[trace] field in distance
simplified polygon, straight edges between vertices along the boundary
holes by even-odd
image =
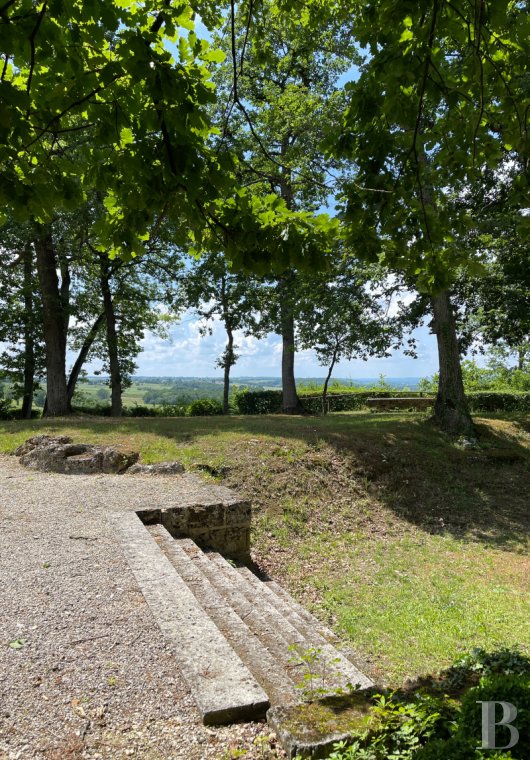
[[[124,406],[131,407],[138,405],[145,405],[149,406],[166,404],[187,405],[197,399],[209,398],[221,401],[223,394],[223,378],[177,377],[153,377],[135,376],[131,385],[123,394]],[[379,378],[346,379],[342,378],[331,381],[329,392],[352,392],[355,388],[364,389],[380,387],[382,383],[396,390],[408,389],[412,391],[417,388],[420,378],[415,377],[395,378]],[[107,404],[111,399],[106,377],[90,377],[80,384],[75,396],[75,404],[79,406],[86,404]],[[281,389],[281,379],[273,377],[242,377],[234,377],[231,386],[232,390],[247,388],[254,390]],[[300,392],[321,392],[324,378],[299,378],[297,381]]]

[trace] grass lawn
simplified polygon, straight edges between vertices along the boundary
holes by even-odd
[[[253,553],[260,566],[331,623],[350,644],[369,673],[395,686],[406,676],[436,670],[478,645],[490,649],[515,645],[530,654],[529,536],[530,450],[530,416],[477,418],[480,449],[467,451],[444,436],[419,414],[332,414],[326,418],[284,416],[110,420],[84,417],[68,420],[0,423],[0,451],[7,453],[35,432],[70,433],[77,441],[121,442],[139,449],[145,462],[179,458],[189,469],[205,463],[223,473],[221,481],[251,499],[254,506]]]

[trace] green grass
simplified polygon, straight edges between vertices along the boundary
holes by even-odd
[[[422,415],[353,413],[316,417],[248,417],[102,420],[97,418],[1,423],[0,451],[7,453],[36,432],[69,433],[77,440],[122,443],[138,449],[146,463],[179,458],[191,471],[199,464],[229,468],[222,482],[252,500],[254,507],[253,552],[258,563],[336,628],[357,652],[364,667],[376,677],[397,685],[404,676],[427,672],[449,665],[457,656],[479,645],[489,649],[517,644],[530,653],[528,576],[530,578],[528,495],[530,491],[530,417],[479,419],[480,450],[468,452],[438,431]]]
[[[308,580],[322,598],[325,606],[337,621],[337,627],[362,651],[376,659],[378,672],[394,681],[406,675],[413,675],[457,658],[463,652],[479,646],[490,650],[517,644],[528,645],[528,621],[530,617],[530,602],[525,586],[530,568],[524,558],[496,551],[479,544],[464,544],[448,536],[411,536],[399,541],[370,540],[363,537],[348,540],[348,536],[342,535],[312,549],[321,556],[321,567]]]

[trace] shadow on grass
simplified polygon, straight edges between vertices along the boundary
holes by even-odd
[[[324,442],[332,446],[374,501],[390,509],[396,516],[432,534],[448,533],[461,540],[481,541],[490,546],[520,551],[528,539],[530,526],[528,495],[530,491],[530,449],[524,440],[524,431],[530,432],[530,417],[477,419],[479,447],[464,450],[421,415],[355,413],[351,414],[334,414],[327,417],[247,416],[196,418],[125,418],[118,420],[99,418],[79,418],[4,423],[1,440],[4,451],[37,432],[57,432],[72,431],[76,437],[125,439],[140,449],[151,436],[169,439],[174,447],[202,447],[209,438],[209,448],[227,444],[237,472],[237,450],[252,463],[252,457],[259,458],[261,448],[280,440],[296,441],[308,449]],[[333,475],[329,476],[329,496],[334,494]],[[243,470],[236,477],[246,477]]]

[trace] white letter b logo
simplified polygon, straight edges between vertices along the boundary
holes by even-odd
[[[512,703],[501,701],[477,701],[482,707],[482,742],[481,747],[484,749],[509,749],[515,746],[519,740],[519,732],[517,728],[510,723],[517,717],[518,710]],[[495,742],[495,730],[496,726],[506,726],[510,733],[510,740],[508,744],[501,746],[497,746]],[[501,720],[495,721],[495,705],[502,705],[503,713]]]

